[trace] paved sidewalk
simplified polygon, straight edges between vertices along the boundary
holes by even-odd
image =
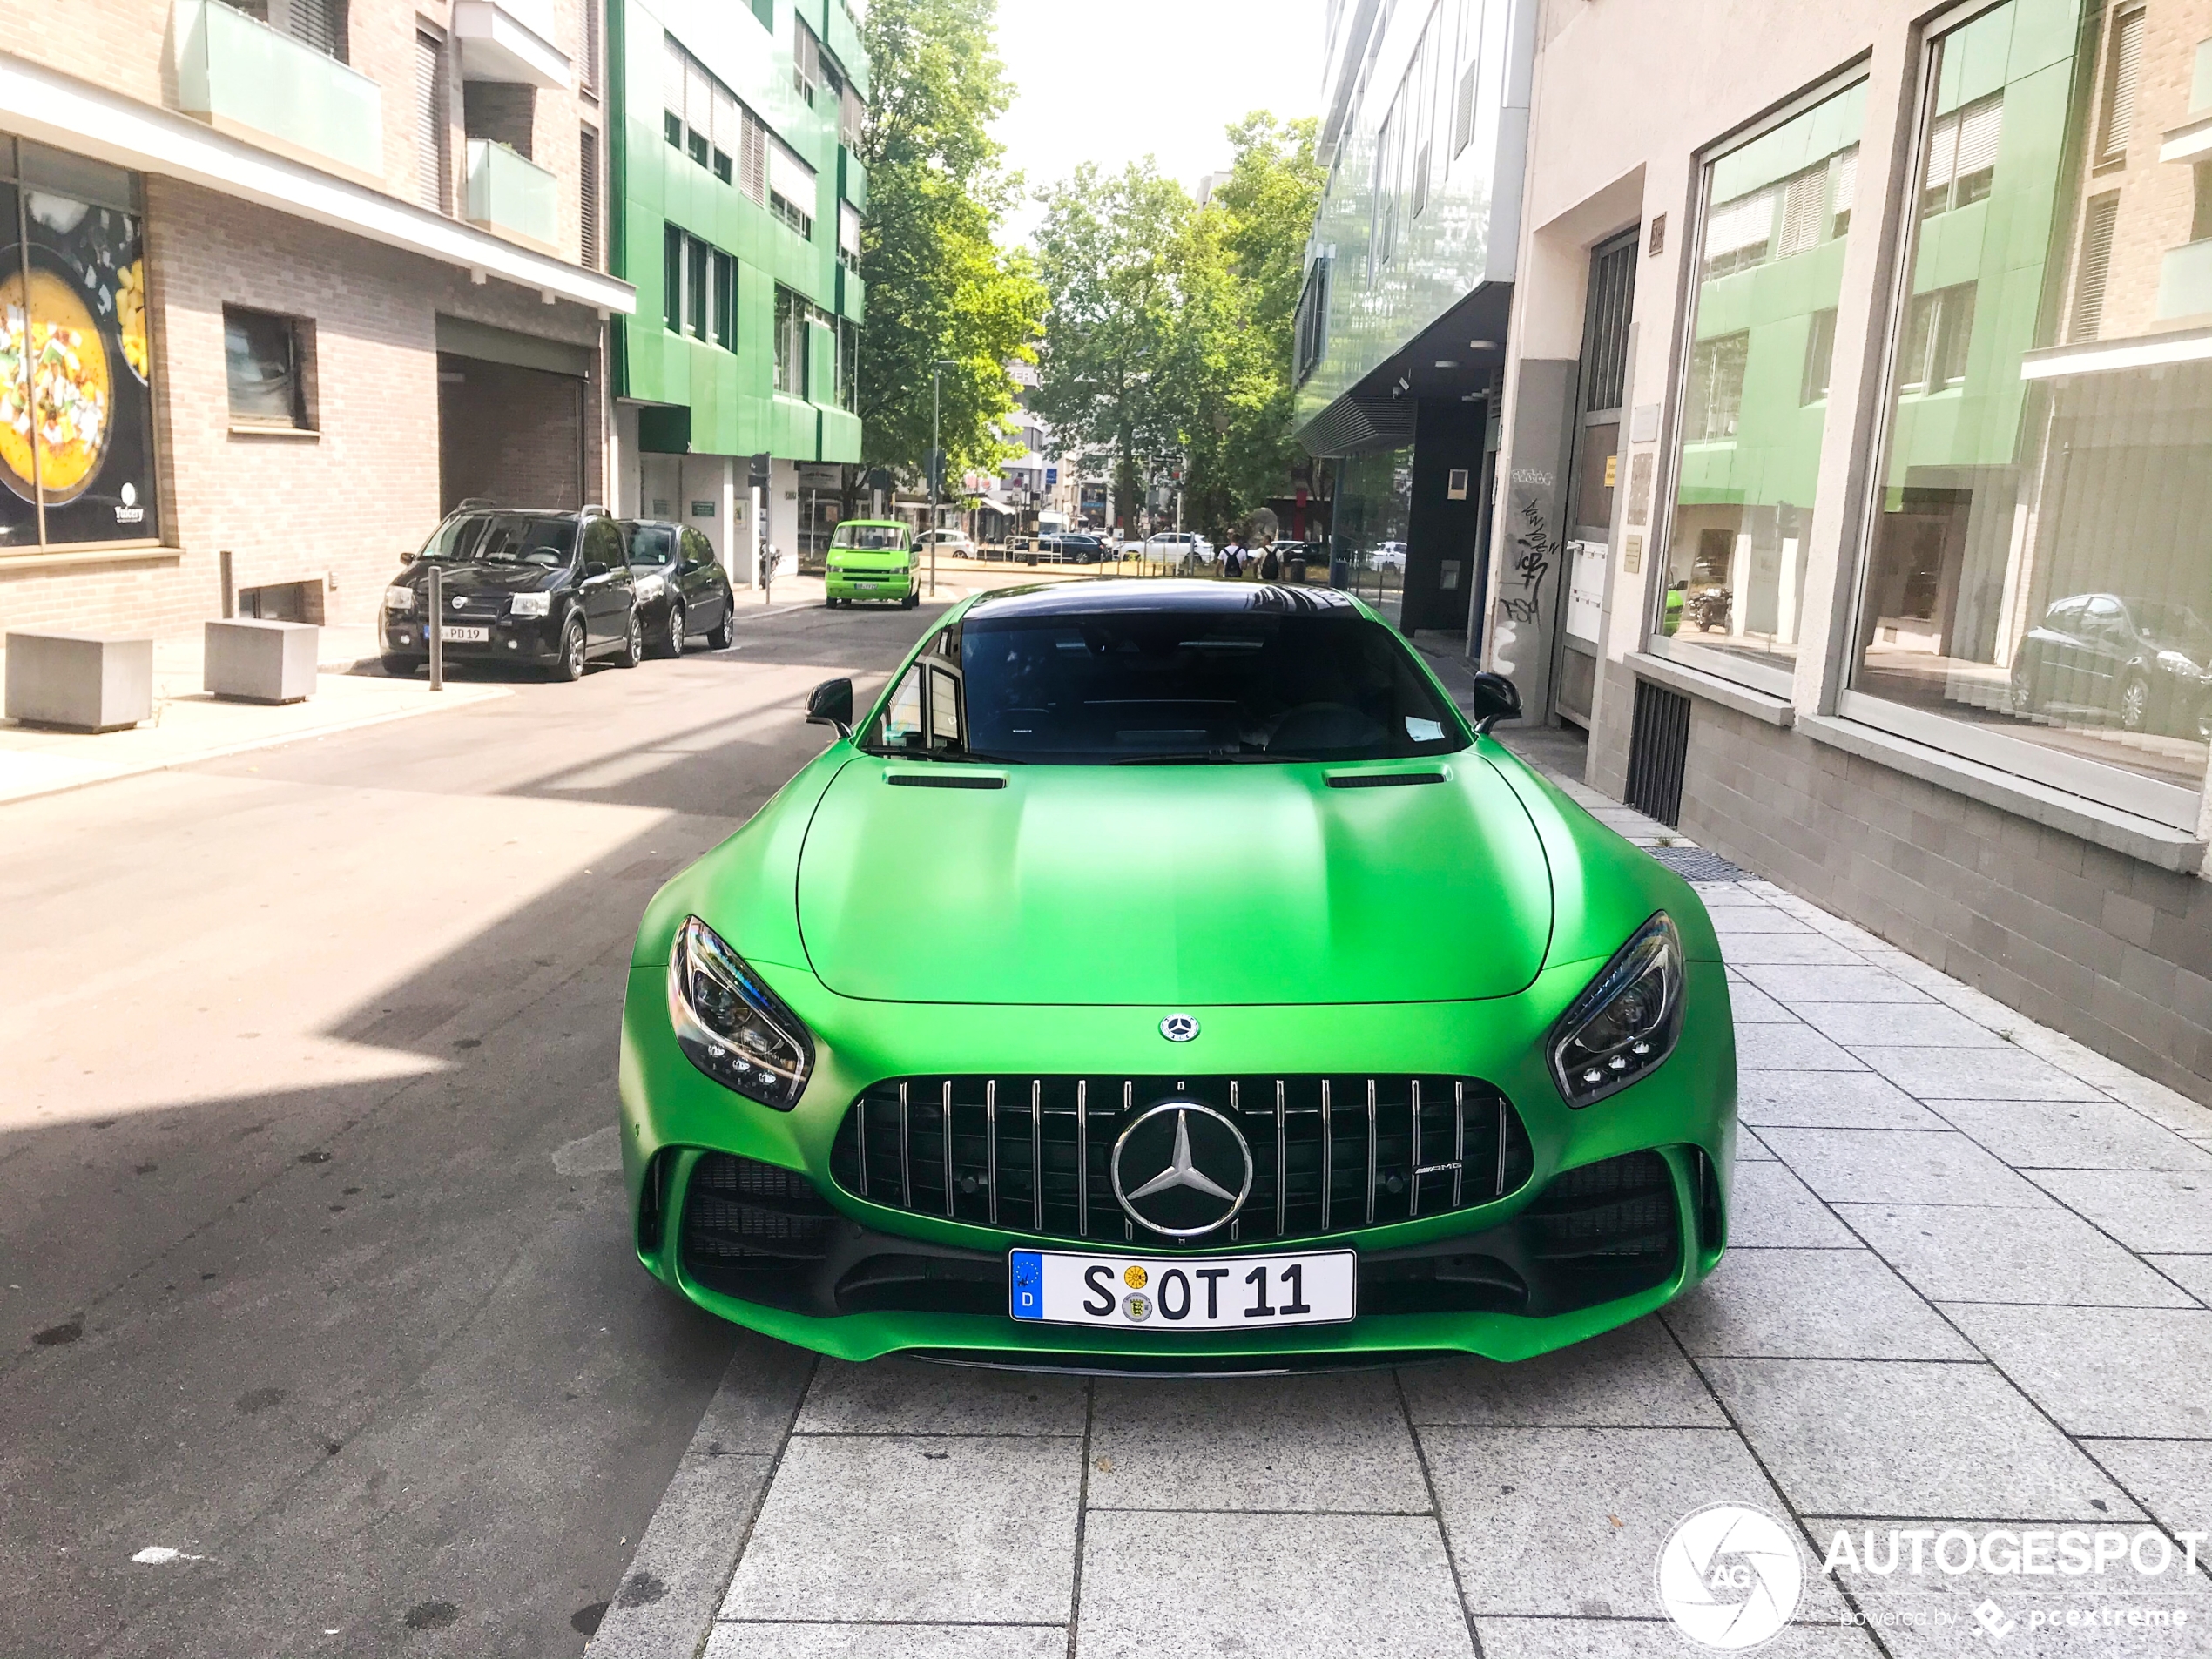
[[[433,693],[425,677],[406,682],[385,678],[377,668],[376,631],[367,625],[327,627],[320,632],[316,691],[304,702],[277,706],[221,701],[204,692],[202,640],[199,636],[155,641],[152,717],[135,728],[96,735],[56,732],[0,720],[0,803],[61,792],[121,778],[505,696],[505,689],[496,684],[450,680],[443,692]],[[4,671],[5,651],[0,648],[0,673]]]
[[[762,1366],[776,1366],[797,1412],[791,1433],[706,1425],[591,1653],[681,1654],[709,1628],[712,1659],[896,1656],[1180,1659],[1191,1655],[1486,1656],[1487,1659],[1699,1652],[1662,1621],[1653,1583],[1662,1541],[1684,1515],[1720,1501],[1758,1506],[1799,1531],[1809,1575],[1797,1622],[1766,1650],[1789,1656],[1935,1656],[1989,1651],[1975,1609],[2013,1621],[2006,1653],[2199,1654],[2212,1651],[2212,1581],[2180,1563],[2161,1575],[1816,1575],[1836,1531],[2105,1526],[2151,1558],[2180,1534],[2212,1528],[2212,1113],[2041,1028],[1766,882],[1703,886],[1731,964],[1743,1116],[1729,1257],[1707,1285],[1657,1316],[1567,1352],[1512,1367],[1475,1361],[1323,1378],[1208,1382],[1095,1381],[822,1360],[799,1398],[801,1358],[765,1342],[742,1346],[725,1397],[760,1396]],[[2118,1608],[2119,1626],[2030,1629],[2032,1614]],[[2180,1609],[2182,1629],[2128,1627],[2128,1612]]]

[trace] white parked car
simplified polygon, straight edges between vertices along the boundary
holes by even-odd
[[[972,538],[963,531],[948,529],[933,533],[925,533],[920,540],[919,550],[926,555],[933,544],[945,556],[974,559],[976,556],[976,546]]]
[[[1406,565],[1407,548],[1404,542],[1390,541],[1379,543],[1368,555],[1367,568],[1377,570],[1390,570],[1403,571]]]
[[[1148,559],[1170,562],[1178,561],[1187,556],[1200,563],[1211,563],[1214,556],[1213,547],[1206,537],[1191,532],[1161,532],[1150,536],[1144,544],[1144,555]]]

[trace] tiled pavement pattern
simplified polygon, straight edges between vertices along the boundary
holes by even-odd
[[[1511,1367],[1475,1361],[1309,1379],[1095,1382],[888,1363],[857,1368],[748,1342],[732,1369],[747,1399],[785,1398],[784,1413],[708,1419],[591,1650],[597,1656],[704,1651],[716,1659],[1175,1659],[1198,1655],[1534,1659],[1700,1653],[1662,1619],[1653,1584],[1660,1544],[1681,1517],[1716,1501],[1753,1503],[1802,1529],[1810,1574],[1797,1623],[1760,1651],[1784,1656],[2212,1653],[2212,1575],[2110,1569],[2094,1578],[1812,1575],[1835,1530],[2035,1526],[2212,1530],[2212,1116],[1766,883],[1702,887],[1730,958],[1742,1075],[1731,1250],[1711,1281],[1659,1315],[1567,1352]],[[2032,1612],[2182,1608],[2182,1628],[2030,1629]],[[1993,1643],[1971,1615],[1988,1601],[2015,1623]]]

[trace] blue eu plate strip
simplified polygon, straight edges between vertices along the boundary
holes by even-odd
[[[1010,1252],[1010,1315],[1018,1319],[1041,1320],[1042,1317],[1042,1255],[1038,1251],[1016,1251]]]

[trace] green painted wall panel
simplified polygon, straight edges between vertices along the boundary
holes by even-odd
[[[610,123],[619,138],[612,153],[615,233],[610,264],[639,290],[636,317],[614,320],[624,376],[617,393],[644,401],[688,407],[694,452],[815,459],[821,423],[813,407],[772,396],[774,288],[780,282],[829,311],[840,306],[836,211],[841,180],[836,105],[825,97],[813,108],[796,94],[792,78],[792,0],[775,0],[765,29],[754,10],[708,0],[611,0]],[[665,34],[671,34],[751,108],[818,173],[813,235],[807,239],[664,140],[662,81]],[[670,223],[732,255],[738,264],[735,350],[673,334],[664,328],[664,245]],[[819,30],[852,24],[840,0],[805,0],[803,12]],[[858,84],[866,84],[856,30],[850,51],[834,47]],[[835,387],[833,346],[822,353],[826,379],[816,390],[826,402]],[[858,459],[858,422],[838,412],[853,430],[838,459]],[[858,320],[859,311],[848,299],[844,314]]]

